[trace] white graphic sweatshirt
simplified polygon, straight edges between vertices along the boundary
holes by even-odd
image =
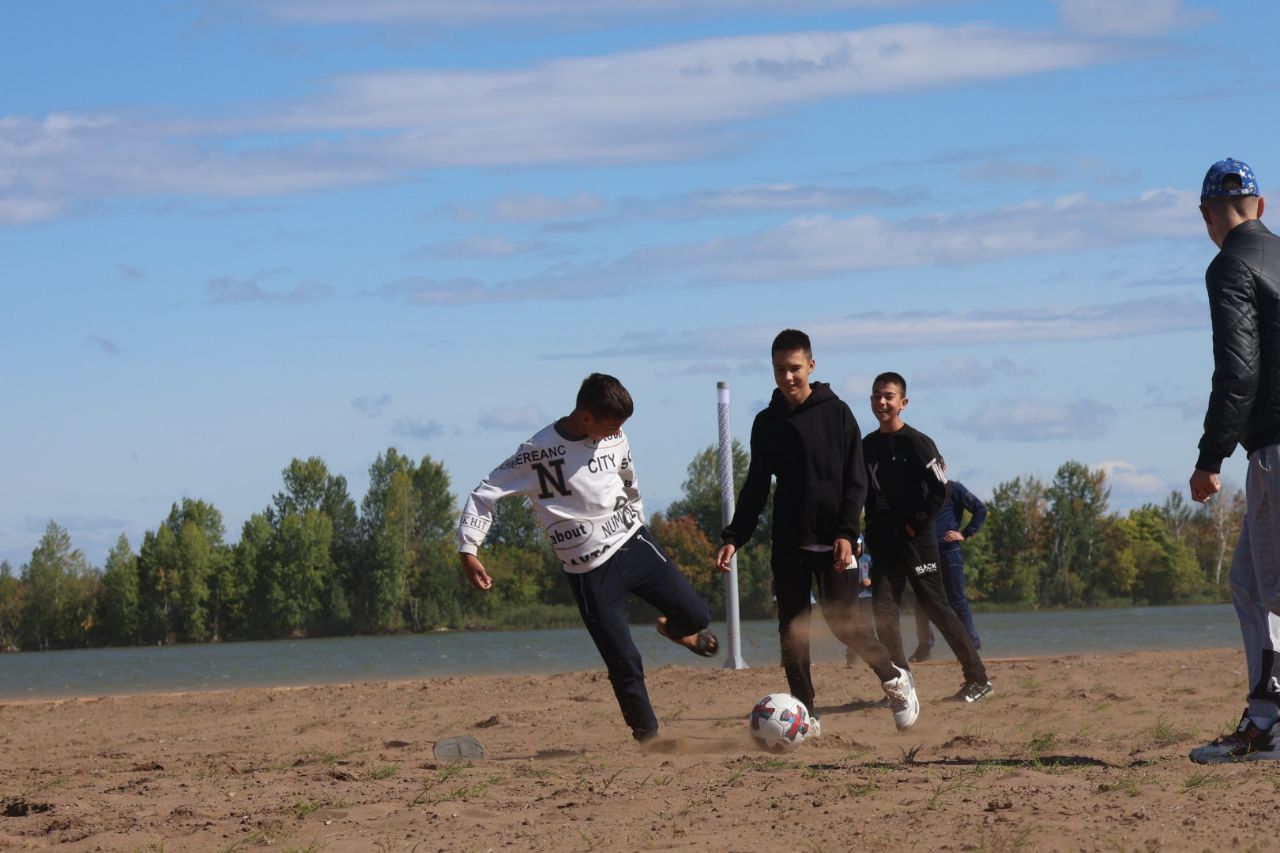
[[[627,541],[644,522],[642,505],[627,437],[622,433],[597,441],[566,436],[554,422],[523,443],[515,454],[495,469],[472,491],[462,511],[458,532],[459,553],[476,554],[491,527],[494,504],[502,497],[520,493],[530,498],[547,536],[567,573],[584,573],[609,560],[615,547]]]

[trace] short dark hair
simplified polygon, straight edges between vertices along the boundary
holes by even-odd
[[[875,377],[872,388],[873,390],[877,387],[883,384],[892,383],[899,385],[902,391],[904,397],[907,392],[907,383],[903,376],[896,372],[890,371],[882,373]]]
[[[612,376],[600,373],[592,373],[583,380],[576,398],[576,407],[598,418],[616,418],[622,420],[630,418],[633,413],[633,401],[631,395],[618,379]]]
[[[785,329],[776,336],[771,346],[771,356],[781,352],[790,352],[801,349],[808,357],[812,359],[812,349],[809,336],[800,330],[792,329]]]

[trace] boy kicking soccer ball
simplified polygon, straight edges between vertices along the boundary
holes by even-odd
[[[620,427],[633,413],[632,397],[615,377],[594,372],[583,381],[573,411],[535,434],[473,489],[462,511],[458,532],[460,561],[467,580],[479,590],[488,590],[494,584],[477,555],[492,522],[494,503],[505,495],[522,494],[529,498],[562,565],[583,620],[604,661],[622,714],[636,741],[645,742],[658,735],[658,723],[648,697],[640,654],[634,643],[626,620],[625,595],[631,592],[660,611],[658,631],[704,658],[715,655],[719,643],[709,628],[710,609],[660,547],[644,524],[643,509],[628,441]]]

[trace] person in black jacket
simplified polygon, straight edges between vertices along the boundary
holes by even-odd
[[[946,497],[935,517],[934,522],[948,603],[960,618],[972,641],[975,650],[981,649],[981,642],[974,623],[968,600],[963,558],[962,544],[979,532],[988,514],[984,503],[960,482],[949,479],[946,485]],[[915,612],[917,648],[908,659],[912,662],[925,661],[930,657],[934,639],[924,608],[917,606]],[[969,522],[961,527],[966,508],[970,514]],[[938,457],[943,473],[947,473],[946,461]]]
[[[906,381],[899,373],[887,372],[875,377],[870,404],[880,428],[864,439],[864,459],[869,478],[870,494],[867,504],[867,543],[872,559],[872,588],[877,633],[888,648],[896,666],[909,669],[899,628],[899,607],[905,586],[910,584],[919,604],[937,627],[963,667],[965,682],[951,700],[975,703],[993,692],[985,667],[959,617],[949,605],[940,570],[940,555],[933,521],[946,497],[946,479],[937,448],[929,437],[904,423],[901,412],[907,407]]]
[[[1228,158],[1212,165],[1203,180],[1200,209],[1210,238],[1221,249],[1205,272],[1213,335],[1214,373],[1197,462],[1189,483],[1192,499],[1204,503],[1221,489],[1219,474],[1222,462],[1241,443],[1248,454],[1245,519],[1229,573],[1232,598],[1242,628],[1249,687],[1247,706],[1235,731],[1190,751],[1190,758],[1197,763],[1221,763],[1246,760],[1280,759],[1280,565],[1280,239],[1260,222],[1265,205],[1252,169],[1243,162]]]
[[[880,680],[899,729],[913,726],[920,708],[909,672],[894,665],[884,644],[876,637],[867,603],[858,599],[862,586],[854,559],[866,489],[860,429],[850,409],[825,383],[809,381],[815,364],[808,335],[790,328],[777,335],[771,349],[776,386],[770,404],[756,416],[751,431],[749,468],[732,520],[722,533],[723,545],[715,556],[719,570],[729,572],[733,553],[750,539],[768,499],[771,479],[776,478],[771,563],[777,605],[782,662],[791,693],[816,715],[815,694],[810,672],[809,625],[814,584],[823,616],[834,635],[866,661]],[[811,735],[821,731],[816,719]]]

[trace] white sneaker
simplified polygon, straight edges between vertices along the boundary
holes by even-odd
[[[882,683],[882,687],[889,701],[896,725],[899,730],[905,730],[911,727],[917,720],[920,708],[914,685],[914,678],[910,672],[895,667],[899,674],[897,678]]]
[[[821,727],[820,720],[816,717],[809,717],[809,727],[806,735],[806,739],[820,737],[821,733]]]

